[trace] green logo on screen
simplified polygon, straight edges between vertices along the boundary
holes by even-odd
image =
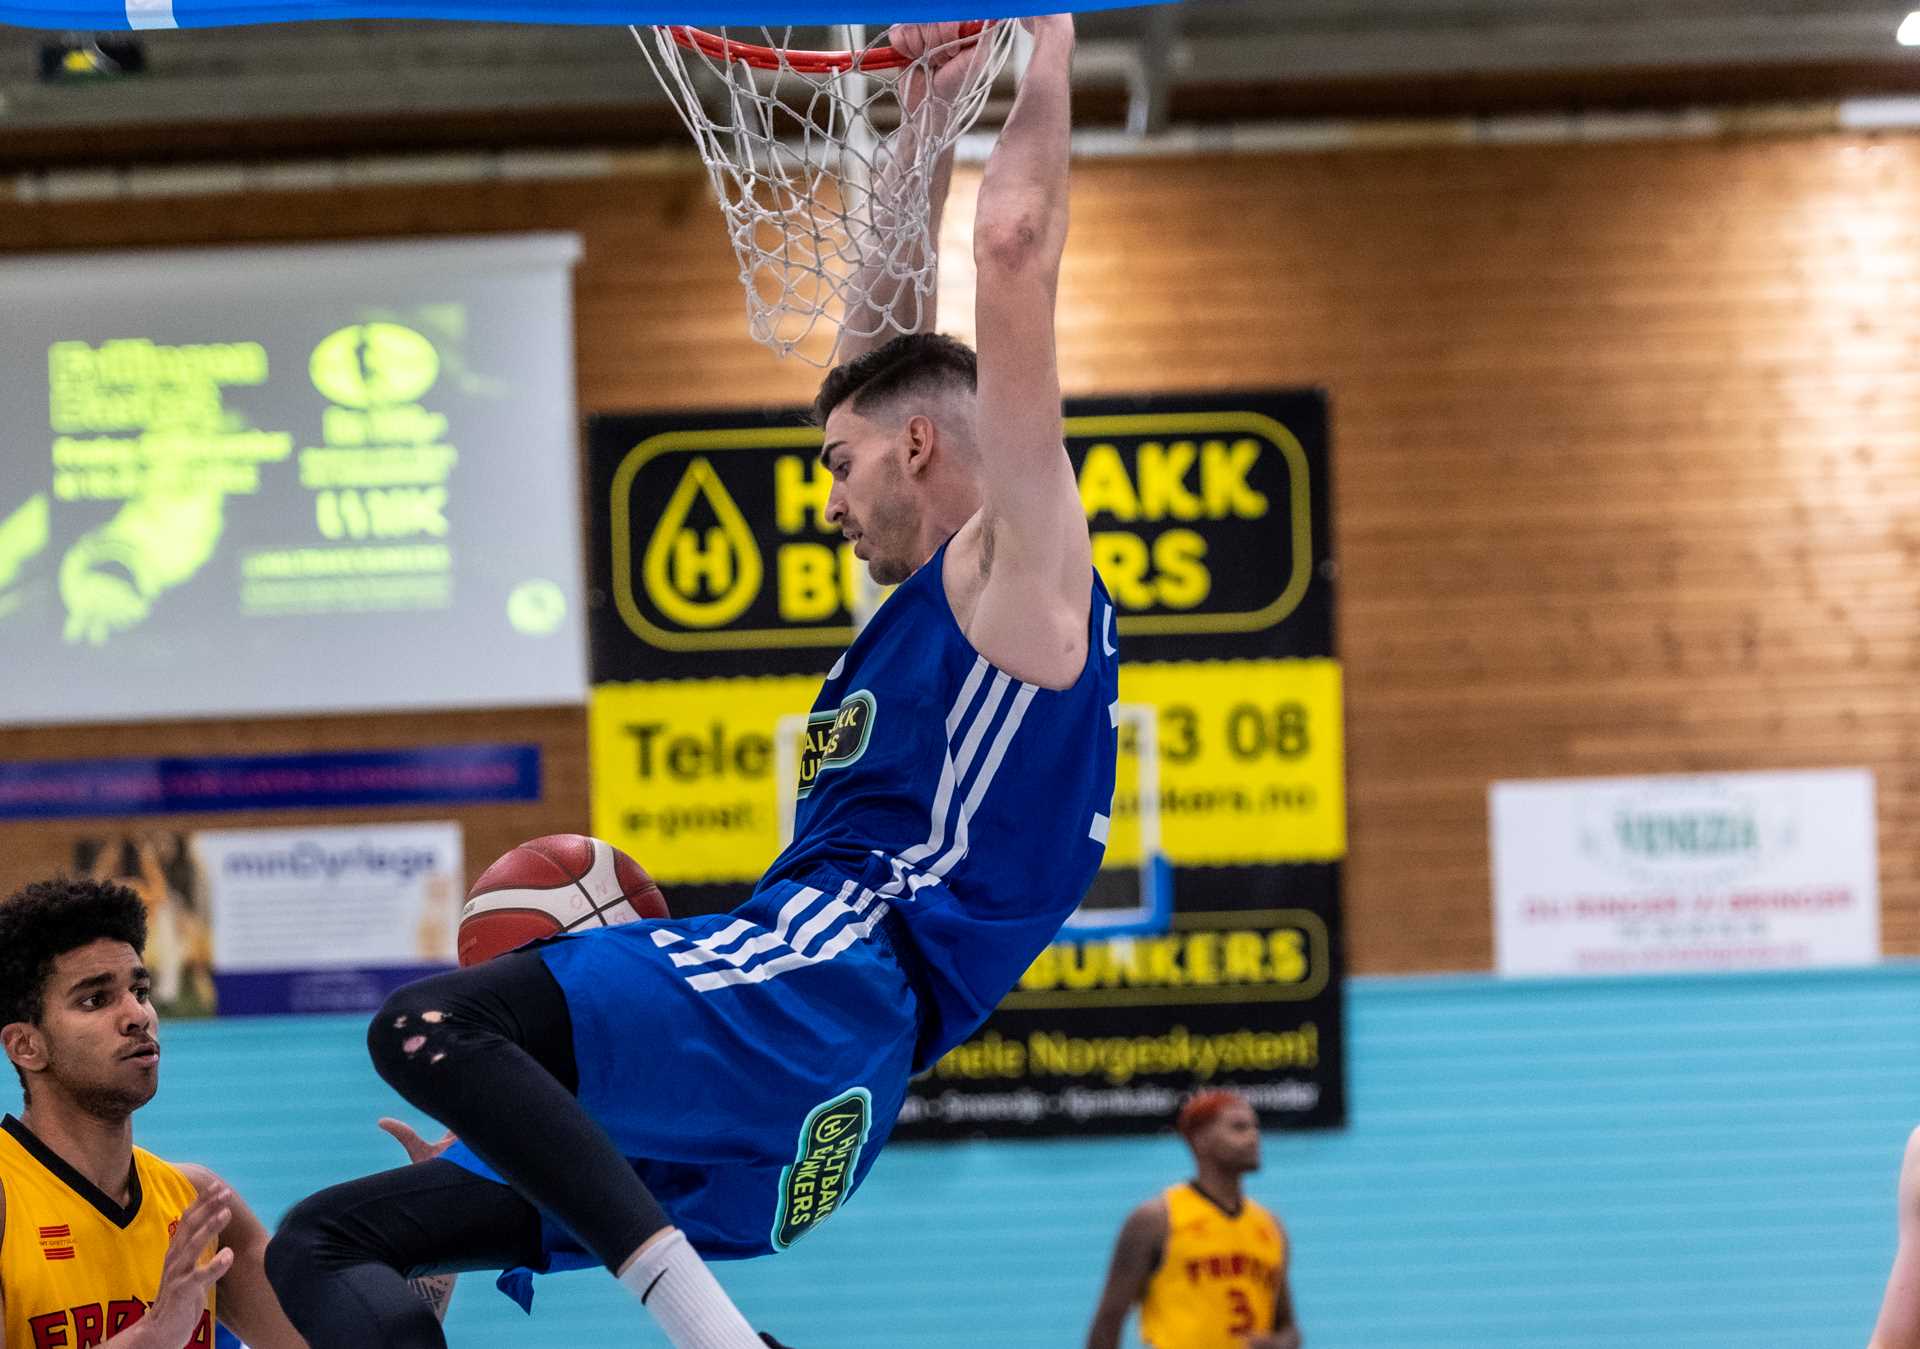
[[[856,1166],[870,1126],[870,1095],[865,1088],[856,1088],[814,1109],[801,1132],[795,1162],[781,1173],[780,1204],[772,1232],[772,1245],[782,1251],[836,1211],[851,1192]]]
[[[388,322],[372,322],[339,329],[320,342],[310,358],[309,374],[317,390],[334,403],[349,408],[378,408],[412,403],[426,393],[440,377],[440,358],[430,339],[408,327]]]
[[[566,613],[566,595],[557,584],[542,578],[520,583],[509,593],[507,611],[510,624],[519,633],[530,636],[543,636],[555,632],[564,620]]]

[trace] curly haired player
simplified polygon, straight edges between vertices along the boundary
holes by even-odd
[[[140,897],[123,886],[92,880],[53,880],[27,886],[0,905],[0,1040],[26,1095],[21,1117],[0,1119],[0,1345],[31,1349],[105,1344],[120,1349],[212,1349],[215,1317],[257,1349],[301,1349],[304,1342],[283,1313],[263,1270],[268,1233],[240,1197],[204,1167],[169,1163],[133,1145],[131,1117],[158,1090],[160,1049],[151,975],[142,960],[148,914]]]

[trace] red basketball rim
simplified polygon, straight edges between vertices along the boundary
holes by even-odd
[[[678,44],[726,64],[739,63],[766,70],[788,68],[803,74],[841,73],[856,69],[864,71],[901,69],[910,64],[912,60],[885,43],[857,51],[789,49],[742,42],[716,33],[685,25],[663,26]],[[974,37],[986,28],[986,21],[973,21],[962,26],[961,37]]]

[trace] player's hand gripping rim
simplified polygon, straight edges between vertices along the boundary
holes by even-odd
[[[901,99],[904,111],[910,117],[932,96],[941,123],[963,90],[973,79],[977,62],[987,58],[979,26],[956,22],[896,24],[889,29],[887,44],[914,63],[902,76]]]

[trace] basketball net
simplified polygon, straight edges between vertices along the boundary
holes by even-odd
[[[633,28],[633,33],[695,140],[724,216],[744,287],[751,334],[779,354],[831,366],[848,338],[873,339],[932,326],[938,246],[930,231],[930,195],[940,157],[976,122],[1015,43],[1017,23],[993,23],[909,61],[882,41],[840,52],[795,49],[793,28]],[[944,98],[934,93],[933,75],[948,59],[966,64],[955,90]],[[832,335],[823,356],[814,332]]]

